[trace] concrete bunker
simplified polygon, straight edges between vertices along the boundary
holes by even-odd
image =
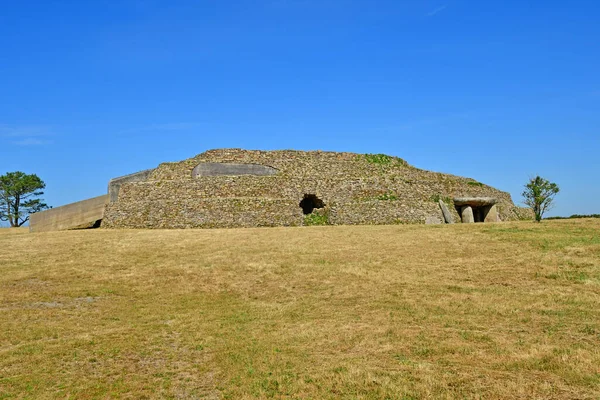
[[[192,171],[192,177],[195,178],[209,176],[240,176],[244,175],[261,176],[268,176],[277,174],[278,170],[272,167],[264,165],[248,163],[231,163],[209,162],[204,162],[196,166]]]
[[[305,194],[303,198],[298,205],[303,209],[303,214],[307,215],[312,213],[316,209],[320,209],[325,207],[325,203],[314,194]]]
[[[462,223],[473,223],[494,222],[498,222],[498,213],[496,205],[498,199],[489,197],[466,197],[462,198],[454,198],[455,207],[461,218]]]
[[[110,180],[108,188],[109,200],[112,203],[117,202],[120,191],[121,186],[124,184],[147,181],[155,170],[156,169],[149,169],[143,171],[116,178]]]

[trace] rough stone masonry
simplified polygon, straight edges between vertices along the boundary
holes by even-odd
[[[356,224],[392,224],[459,221],[466,215],[469,222],[505,221],[530,218],[529,210],[515,206],[509,194],[467,178],[423,170],[410,166],[402,159],[380,154],[376,155],[314,151],[252,151],[237,149],[220,149],[208,151],[190,159],[179,162],[161,164],[155,169],[112,180],[109,186],[110,200],[105,209],[102,228],[214,228],[280,226],[298,226],[318,223],[335,225]],[[477,218],[473,217],[474,207],[486,207]],[[450,215],[443,216],[442,208]]]

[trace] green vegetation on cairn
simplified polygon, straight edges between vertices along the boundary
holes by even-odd
[[[405,166],[407,165],[406,161],[400,158],[391,156],[384,154],[365,154],[364,156],[367,162],[373,164],[386,165],[391,164],[394,162]]]
[[[377,200],[388,201],[394,201],[399,199],[397,195],[392,192],[388,192],[378,196],[377,199]]]
[[[309,226],[328,225],[329,223],[328,215],[325,213],[321,213],[323,214],[316,212],[309,214],[304,217],[304,225]]]

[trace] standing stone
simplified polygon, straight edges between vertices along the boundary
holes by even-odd
[[[492,205],[489,210],[486,216],[485,217],[485,221],[483,221],[487,223],[490,222],[497,222],[499,221],[497,207],[496,205]]]
[[[474,223],[474,216],[472,207],[468,205],[462,207],[461,212],[462,223]]]
[[[445,222],[449,224],[453,224],[454,223],[452,215],[449,210],[446,204],[441,200],[439,200],[439,204],[442,211]]]

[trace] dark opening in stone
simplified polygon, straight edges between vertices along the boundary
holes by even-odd
[[[474,221],[476,223],[483,223],[485,219],[484,207],[473,207]]]
[[[311,214],[315,208],[325,208],[325,203],[314,194],[305,194],[302,200],[299,205],[302,209],[305,215]]]

